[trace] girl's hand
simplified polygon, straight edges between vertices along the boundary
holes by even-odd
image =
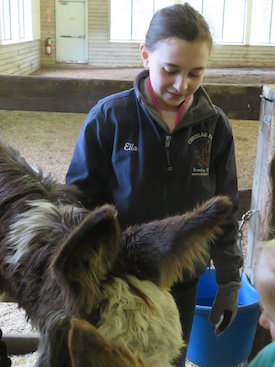
[[[220,335],[228,328],[235,318],[237,313],[238,305],[238,291],[241,285],[241,282],[237,282],[233,281],[225,284],[219,285],[213,305],[209,315],[209,321],[211,324],[215,324],[215,334],[216,336]]]

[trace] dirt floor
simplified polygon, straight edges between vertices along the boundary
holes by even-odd
[[[43,169],[45,173],[49,173],[60,182],[64,182],[65,175],[73,152],[75,141],[86,114],[57,113],[12,111],[0,110],[0,139],[20,151],[21,155],[27,159],[34,165]],[[236,148],[237,170],[240,188],[252,188],[252,183],[257,146],[258,126],[258,121],[231,120]],[[207,71],[205,82],[212,82],[256,84],[275,84],[275,70],[264,70],[223,69],[218,73],[211,70]],[[56,70],[44,69],[34,74],[55,77],[61,76],[65,77],[102,78],[113,79],[132,80],[138,69],[121,69],[119,73],[113,69],[73,69],[69,71],[61,69]],[[0,327],[5,333],[24,332],[31,332],[30,325],[25,323],[24,314],[16,309],[16,305],[0,303]],[[25,357],[13,357],[13,366],[30,367],[33,363],[35,355]]]
[[[0,110],[0,136],[3,141],[12,146],[20,152],[22,156],[29,160],[32,164],[41,168],[47,173],[51,173],[59,182],[64,182],[65,176],[73,151],[77,136],[87,114],[59,113],[16,111],[10,111]],[[237,169],[240,188],[251,188],[253,176],[256,153],[258,130],[258,121],[231,120],[236,148]]]

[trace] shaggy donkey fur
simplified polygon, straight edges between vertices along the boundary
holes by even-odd
[[[82,319],[72,318],[71,323],[71,328],[69,334],[69,348],[72,365],[72,367],[100,367],[104,366],[117,367],[145,367],[140,358],[136,357],[127,349],[117,342],[109,342],[103,337],[93,325]]]
[[[173,282],[182,277],[182,268],[194,273],[194,262],[204,262],[208,257],[208,242],[221,232],[221,226],[233,208],[231,202],[225,197],[214,198],[189,213],[130,227],[121,234],[114,208],[108,204],[90,211],[81,206],[79,194],[75,188],[62,185],[36,171],[15,151],[0,144],[0,292],[5,292],[16,300],[19,306],[25,309],[27,316],[40,332],[37,367],[110,367],[110,357],[114,366],[128,367],[155,366],[169,367],[183,345],[178,311],[169,290]],[[84,347],[74,348],[75,335],[91,335],[84,339],[92,343],[88,348],[89,360],[79,359],[76,351]],[[85,320],[91,325],[87,330]]]

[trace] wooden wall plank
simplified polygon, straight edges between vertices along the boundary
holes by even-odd
[[[238,216],[238,220],[241,220],[242,216],[250,210],[251,200],[252,189],[240,189],[239,192],[239,205]]]
[[[132,87],[133,83],[130,81],[106,80],[78,79],[31,76],[0,75],[0,109],[15,110],[23,110],[65,112],[86,113],[96,104],[98,100],[106,96]],[[259,111],[261,87],[257,86],[223,85],[219,84],[203,85],[214,103],[221,107],[230,118],[248,120],[259,120]]]

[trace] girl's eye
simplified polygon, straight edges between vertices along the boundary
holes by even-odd
[[[170,69],[164,68],[164,71],[168,74],[175,74],[178,72],[176,70],[172,70]]]
[[[202,75],[200,74],[191,73],[189,74],[191,78],[198,78]]]

